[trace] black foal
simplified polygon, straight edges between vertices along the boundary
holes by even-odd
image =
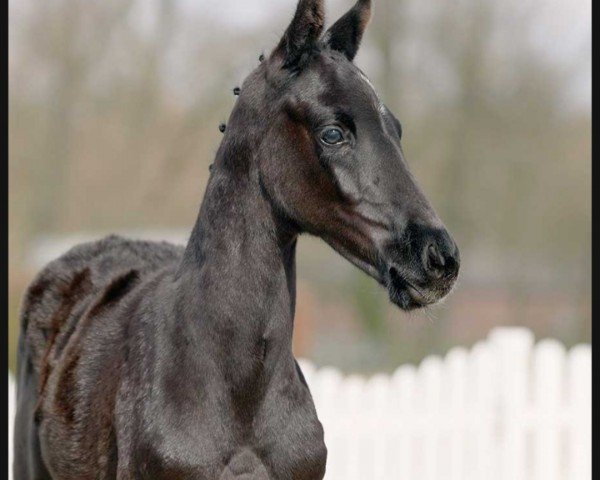
[[[295,16],[277,47],[244,81],[216,158],[198,218],[186,248],[114,237],[76,247],[46,267],[28,289],[23,306],[18,365],[18,407],[15,429],[15,479],[246,479],[315,480],[324,477],[326,456],[323,434],[309,390],[291,351],[295,302],[295,252],[298,236],[304,232],[316,235],[387,288],[391,301],[406,310],[430,304],[448,294],[458,274],[458,249],[409,172],[400,147],[401,124],[379,99],[365,75],[352,63],[370,15],[370,0],[361,0],[323,35],[323,0],[300,0]]]

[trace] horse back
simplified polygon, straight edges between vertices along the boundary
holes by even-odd
[[[39,477],[33,472],[49,470],[60,478],[115,478],[116,448],[114,426],[114,404],[126,352],[125,346],[129,319],[133,318],[135,296],[133,292],[152,274],[166,268],[176,268],[184,249],[165,243],[134,241],[115,236],[111,236],[98,241],[77,246],[45,267],[27,289],[22,306],[18,360],[17,399],[17,413],[15,429],[15,478]]]

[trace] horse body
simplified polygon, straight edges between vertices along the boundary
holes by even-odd
[[[400,145],[401,125],[378,97],[362,72],[352,62],[370,14],[370,1],[361,0],[323,35],[323,0],[300,0],[294,17],[278,46],[245,80],[215,159],[199,215],[185,248],[113,237],[76,247],[46,267],[28,289],[23,303],[18,358],[18,400],[15,429],[15,479],[92,479],[320,480],[324,476],[327,451],[310,392],[291,351],[296,291],[295,256],[297,240],[302,233],[315,234],[388,289],[390,300],[406,311],[432,304],[448,293],[458,275],[458,249],[409,172]]]

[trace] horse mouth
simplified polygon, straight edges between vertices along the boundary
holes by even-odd
[[[401,274],[398,268],[391,266],[386,272],[384,284],[388,290],[390,301],[399,307],[403,310],[408,311],[413,310],[431,305],[435,303],[445,295],[445,293],[439,294],[430,291],[423,287],[417,286],[415,282],[408,280],[405,275]]]
[[[402,276],[396,267],[393,266],[388,269],[384,284],[387,288],[389,297],[391,302],[406,311],[413,310],[427,306],[435,302],[424,290],[418,287],[407,279],[403,274]]]

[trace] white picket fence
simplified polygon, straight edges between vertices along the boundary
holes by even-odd
[[[401,366],[392,376],[380,374],[367,378],[356,375],[345,376],[333,368],[317,369],[307,361],[300,362],[311,389],[319,416],[324,426],[327,447],[329,449],[326,480],[591,480],[591,346],[579,345],[567,352],[562,344],[554,340],[544,340],[535,345],[531,331],[519,328],[503,328],[492,331],[488,338],[470,349],[454,348],[444,358],[433,356],[427,358],[418,366]],[[9,429],[9,446],[12,435]]]

